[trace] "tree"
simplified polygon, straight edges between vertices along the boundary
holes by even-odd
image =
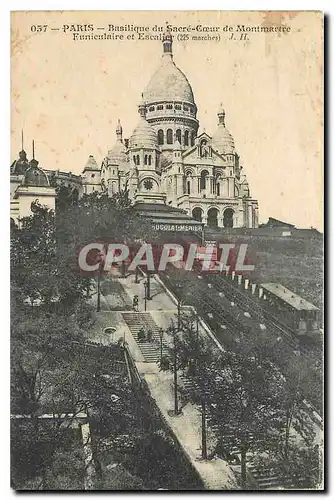
[[[178,409],[178,371],[183,370],[183,376],[191,380],[191,385],[187,392],[186,397],[196,404],[200,404],[201,410],[202,458],[207,460],[206,431],[206,403],[210,393],[211,380],[208,371],[212,364],[214,356],[211,344],[203,336],[199,334],[199,318],[193,313],[189,314],[185,313],[178,318],[179,327],[172,323],[167,332],[172,338],[172,344],[167,350],[167,352],[160,362],[160,369],[172,371],[174,375],[174,412],[177,413]]]
[[[322,483],[323,479],[322,474],[322,459],[318,445],[306,446],[302,447],[292,443],[289,448],[289,454],[287,458],[284,451],[280,453],[277,449],[265,455],[258,455],[253,461],[254,465],[259,469],[261,469],[271,475],[277,476],[284,487],[288,489],[319,489],[323,486]]]
[[[215,378],[216,386],[214,395],[215,401],[210,408],[210,424],[221,439],[229,441],[227,448],[237,448],[241,455],[241,476],[242,488],[246,489],[246,474],[247,452],[252,451],[263,451],[272,448],[279,435],[276,418],[277,411],[276,390],[277,378],[272,375],[274,367],[271,363],[254,357],[248,358],[232,353],[224,353],[217,362],[215,369],[217,374]],[[226,449],[227,455],[230,450]]]
[[[32,215],[21,219],[19,228],[13,230],[11,236],[11,284],[14,295],[22,304],[29,303],[31,307],[41,306],[49,311],[61,310],[66,314],[71,314],[76,301],[83,296],[87,284],[85,280],[70,263],[75,256],[74,252],[64,252],[62,247],[58,243],[54,212],[46,207],[42,207],[37,202],[32,204]]]
[[[83,195],[75,205],[70,205],[60,214],[56,216],[58,242],[63,246],[69,245],[73,252],[73,248],[80,249],[86,244],[99,240],[115,243],[134,243],[135,239],[154,237],[155,233],[151,229],[150,223],[146,220],[139,217],[138,213],[129,199],[127,189],[110,197],[104,192],[94,192],[88,195]]]

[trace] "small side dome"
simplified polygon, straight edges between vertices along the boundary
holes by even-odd
[[[90,170],[91,171],[98,171],[100,170],[96,161],[93,155],[89,155],[87,162],[84,168],[84,171]]]
[[[38,167],[38,160],[32,159],[29,164],[29,168],[26,170],[23,185],[27,186],[42,187],[50,187],[49,179],[46,173],[42,169]]]
[[[217,151],[221,154],[234,154],[235,150],[235,146],[233,137],[228,130],[225,125],[225,110],[221,107],[217,115],[218,117],[218,127],[215,133],[212,138],[212,148]]]
[[[119,119],[117,124],[116,131],[116,142],[112,149],[108,151],[107,158],[108,162],[115,164],[119,164],[126,161],[126,148],[122,138],[122,127]]]
[[[146,110],[145,103],[141,102],[138,110],[141,117],[139,122],[129,140],[129,149],[134,148],[143,148],[154,149],[158,148],[158,144],[157,137],[156,133],[152,126],[147,122],[146,117]]]
[[[158,147],[157,138],[156,134],[154,130],[145,119],[141,119],[129,140],[129,148],[144,148],[155,149]]]
[[[14,161],[12,165],[11,166],[11,173],[15,175],[24,175],[26,171],[29,167],[29,163],[28,161],[26,152],[23,150],[19,152],[19,159]]]
[[[108,151],[107,158],[109,162],[117,164],[126,161],[126,150],[125,146],[122,142],[118,141],[117,141],[112,149]]]

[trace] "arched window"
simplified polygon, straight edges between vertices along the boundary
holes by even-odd
[[[179,141],[180,145],[181,143],[181,131],[182,130],[178,129],[176,131],[176,140]]]
[[[208,171],[206,170],[205,170],[201,172],[200,181],[200,188],[201,190],[205,190],[206,188],[207,182],[206,182],[209,175]]]
[[[160,129],[158,132],[158,143],[159,145],[163,145],[164,143],[164,131]]]
[[[202,221],[202,218],[203,212],[201,208],[197,207],[192,210],[192,217],[196,220],[200,222]]]
[[[151,165],[151,155],[149,155],[148,158],[148,164]]]
[[[182,109],[181,106],[182,105],[176,104],[175,107],[176,110],[181,110]]]
[[[148,158],[146,154],[144,157],[144,164],[147,165],[148,161],[147,162]]]
[[[163,105],[158,105],[157,108],[157,110],[163,110]]]
[[[201,142],[200,147],[200,156],[203,157],[207,157],[208,155],[207,141],[204,138]]]
[[[191,146],[194,146],[195,142],[195,133],[196,132],[192,131],[191,136]]]
[[[217,227],[218,225],[218,211],[217,209],[213,207],[208,210],[207,217],[207,223],[209,227]]]
[[[216,188],[216,193],[219,198],[220,195],[220,183],[221,182],[217,181]]]
[[[136,159],[137,165],[140,165],[140,156],[138,155],[137,154]]]
[[[173,109],[173,105],[171,104],[167,104],[166,107],[166,109]]]
[[[189,132],[187,129],[184,134],[184,145],[187,146],[189,145]]]
[[[173,144],[173,133],[172,129],[167,129],[167,144]]]
[[[191,183],[189,179],[187,182],[187,194],[190,194],[191,190]]]
[[[133,161],[136,166],[136,157],[134,154],[133,159]]]
[[[155,108],[156,107],[152,106],[148,108],[150,109],[149,110],[150,112],[155,110]]]
[[[224,211],[223,216],[223,226],[226,227],[232,228],[233,226],[233,217],[234,213],[232,209],[230,208],[228,208]]]

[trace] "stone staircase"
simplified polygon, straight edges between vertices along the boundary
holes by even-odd
[[[247,454],[247,471],[250,477],[258,487],[260,490],[273,489],[278,489],[282,484],[279,478],[274,474],[268,471],[261,469],[257,466],[256,466],[251,462],[252,458],[251,454]],[[236,456],[240,464],[241,457],[240,448],[235,442],[234,437],[234,426],[232,424],[225,428],[225,432],[223,442],[223,447],[227,455]],[[194,382],[189,377],[181,376],[182,386],[182,395],[184,399],[191,398],[191,394],[195,392],[199,392],[199,389]],[[209,409],[208,407],[207,422],[208,426],[212,432],[218,431],[218,424],[212,422]],[[250,435],[250,440],[251,442],[254,436]],[[201,411],[199,405],[197,410]]]
[[[153,319],[150,313],[146,312],[126,312],[122,314],[123,318],[129,328],[143,355],[145,362],[152,363],[156,363],[160,358],[160,343],[159,328]],[[138,333],[142,328],[146,333],[150,330],[152,333],[152,342],[144,341],[138,342]],[[167,353],[167,348],[165,343],[163,340],[163,355]]]
[[[281,481],[276,475],[264,470],[260,469],[251,463],[247,463],[247,469],[255,480],[260,490],[273,489],[279,489],[282,485]]]

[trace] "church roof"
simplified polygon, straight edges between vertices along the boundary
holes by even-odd
[[[10,168],[11,174],[18,175],[23,175],[29,167],[29,163],[27,159],[26,153],[23,149],[19,154],[19,159],[15,160],[12,164]]]
[[[90,170],[91,171],[98,171],[100,170],[96,161],[93,156],[94,155],[89,155],[87,162],[84,168],[84,171]]]
[[[221,107],[218,113],[218,117],[219,121],[217,129],[215,133],[212,138],[212,145],[213,149],[217,151],[221,154],[234,154],[235,148],[233,136],[230,133],[226,127],[225,122],[225,110]]]
[[[49,179],[46,173],[42,169],[38,167],[38,161],[31,159],[29,168],[26,170],[23,184],[26,186],[43,187],[50,187]]]
[[[144,93],[144,99],[148,104],[153,102],[162,101],[186,101],[194,104],[194,95],[190,84],[187,78],[184,74],[175,64],[171,56],[169,59],[163,58],[162,63],[155,73],[153,75]]]
[[[129,140],[129,149],[137,147],[142,148],[147,148],[154,149],[158,147],[157,136],[155,131],[152,126],[148,123],[144,117],[141,117],[139,122]]]
[[[126,153],[127,149],[124,143],[123,144],[122,131],[122,127],[119,119],[117,124],[116,131],[116,141],[112,149],[108,151],[107,158],[107,159],[110,163],[117,164],[117,165],[126,161]]]
[[[126,150],[125,146],[122,142],[118,141],[116,141],[116,142],[112,149],[108,151],[107,158],[110,162],[114,162],[118,164],[119,163],[126,160]]]
[[[289,223],[276,219],[270,216],[267,222],[267,223],[262,224],[261,227],[284,227],[295,228],[295,226],[293,224]]]
[[[212,138],[212,145],[213,149],[218,151],[221,154],[233,154],[235,149],[234,141],[233,137],[225,126],[226,125],[219,124],[217,130]]]

